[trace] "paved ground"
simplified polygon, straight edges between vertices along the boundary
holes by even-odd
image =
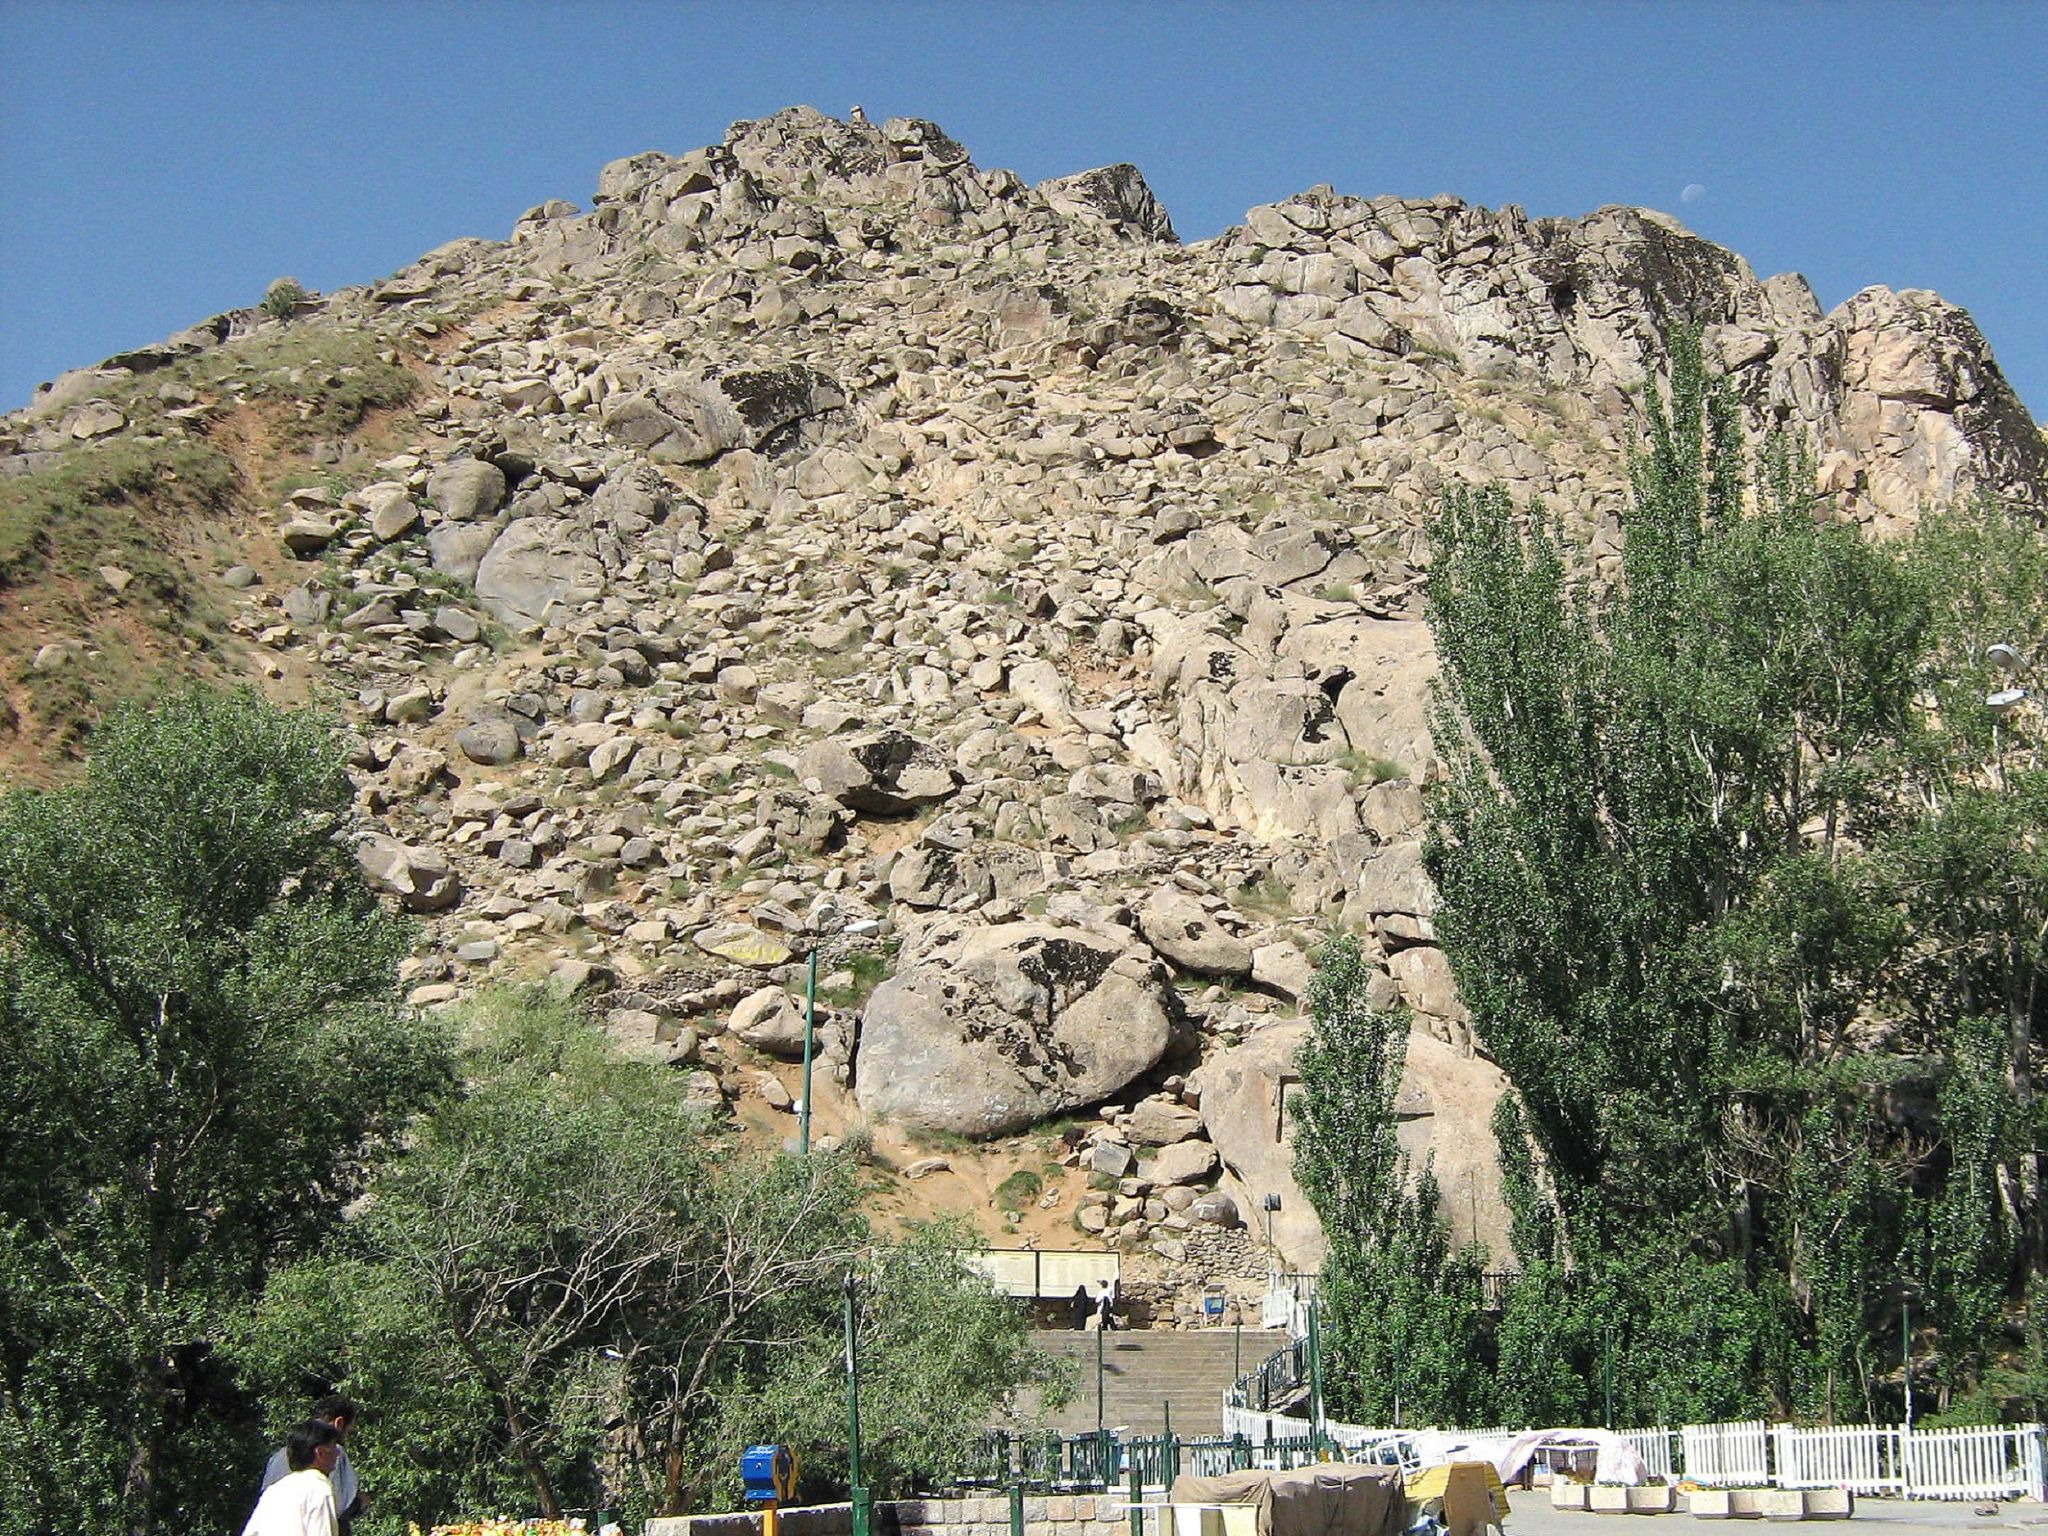
[[[2048,1531],[2048,1506],[2028,1501],[1998,1504],[1996,1515],[1980,1516],[1969,1502],[1902,1501],[1858,1498],[1853,1519],[1846,1522],[1798,1522],[1808,1536],[1968,1536],[1971,1532]],[[1553,1510],[1544,1491],[1510,1493],[1513,1508],[1506,1527],[1510,1536],[1788,1536],[1789,1524],[1756,1520],[1703,1521],[1684,1514],[1637,1516]]]

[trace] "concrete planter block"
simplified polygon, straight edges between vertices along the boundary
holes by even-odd
[[[1763,1494],[1770,1490],[1744,1488],[1727,1490],[1730,1500],[1730,1516],[1738,1518],[1757,1518],[1763,1514],[1761,1499]]]
[[[1852,1518],[1854,1511],[1854,1496],[1851,1490],[1844,1488],[1805,1489],[1805,1518],[1812,1520],[1835,1520]]]
[[[1792,1521],[1803,1520],[1806,1514],[1805,1491],[1796,1489],[1769,1489],[1757,1491],[1758,1510],[1764,1518],[1776,1521]]]
[[[1718,1488],[1698,1488],[1685,1495],[1686,1510],[1696,1518],[1709,1519],[1725,1519],[1733,1516],[1733,1496],[1730,1490]]]
[[[1673,1509],[1674,1491],[1669,1485],[1648,1485],[1627,1488],[1627,1506],[1631,1513],[1648,1514],[1670,1513]]]
[[[1626,1513],[1629,1508],[1629,1490],[1626,1486],[1594,1484],[1588,1487],[1588,1510],[1599,1513]]]
[[[1552,1481],[1550,1488],[1550,1499],[1553,1509],[1584,1511],[1588,1506],[1587,1500],[1588,1490],[1586,1485],[1562,1479]]]

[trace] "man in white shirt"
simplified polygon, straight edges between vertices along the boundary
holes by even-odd
[[[292,1430],[281,1453],[288,1470],[276,1480],[267,1482],[258,1503],[243,1530],[242,1536],[339,1536],[340,1525],[331,1475],[341,1454],[340,1433],[331,1423],[310,1419]]]
[[[339,1536],[348,1536],[351,1524],[364,1511],[357,1476],[346,1454],[345,1441],[359,1413],[358,1406],[346,1396],[330,1395],[313,1404],[309,1418],[330,1425],[336,1432],[336,1460],[330,1474],[336,1509],[339,1517]],[[266,1490],[293,1470],[287,1465],[287,1449],[281,1448],[270,1457],[264,1473],[263,1486]]]

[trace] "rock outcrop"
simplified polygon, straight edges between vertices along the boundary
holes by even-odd
[[[1142,947],[1097,929],[1031,922],[974,925],[939,919],[907,945],[896,973],[876,990],[863,1013],[855,1074],[855,1090],[866,1110],[924,1129],[981,1137],[1013,1131],[1107,1098],[1159,1064],[1173,1041],[1174,1023],[1156,963]]]
[[[607,1004],[620,1041],[675,1063],[708,1107],[767,1094],[760,1073],[799,1050],[803,957],[837,933],[819,1039],[825,1082],[850,1086],[857,1113],[982,1138],[1080,1110],[1094,1119],[1064,1154],[1103,1178],[1073,1220],[1100,1240],[1187,1258],[1191,1236],[1263,1221],[1263,1196],[1280,1194],[1279,1248],[1312,1263],[1316,1227],[1293,1185],[1277,1085],[1292,1058],[1317,935],[1353,931],[1374,964],[1373,1001],[1414,1010],[1402,1143],[1434,1163],[1454,1229],[1508,1258],[1487,1116],[1503,1085],[1459,1005],[1419,855],[1434,659],[1421,605],[1425,518],[1448,488],[1491,481],[1545,503],[1587,541],[1589,578],[1614,571],[1633,386],[1663,372],[1665,327],[1697,324],[1757,429],[1786,427],[1811,446],[1834,515],[1899,530],[1930,505],[1983,490],[2048,509],[2048,451],[1968,316],[1931,294],[1870,289],[1825,314],[1797,275],[1766,277],[1658,213],[1609,207],[1577,219],[1312,189],[1187,246],[1135,168],[1117,164],[1028,186],[919,119],[840,121],[803,107],[735,125],[720,144],[605,166],[589,209],[543,203],[499,241],[453,240],[380,283],[309,299],[287,320],[241,310],[61,379],[0,426],[0,474],[46,475],[107,444],[229,453],[257,419],[303,457],[295,489],[237,511],[235,552],[193,577],[230,616],[227,653],[282,687],[313,679],[348,701],[366,880],[427,924],[406,978],[419,1005],[441,1005],[496,975],[536,975]],[[26,708],[95,645],[66,599],[17,622],[32,644],[8,665]],[[401,368],[411,402],[323,427],[308,385]],[[94,558],[87,577],[139,624],[149,590],[116,560]],[[272,341],[335,365],[266,375]]]

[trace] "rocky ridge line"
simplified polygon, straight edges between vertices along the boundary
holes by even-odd
[[[620,1041],[674,1062],[707,1104],[789,1101],[774,1065],[800,1050],[801,957],[817,932],[874,920],[889,936],[846,946],[828,977],[819,1108],[844,1124],[874,1113],[927,1135],[990,1136],[1089,1110],[1061,1157],[1104,1187],[1071,1197],[1076,1228],[1172,1264],[1278,1192],[1282,1250],[1308,1261],[1320,1242],[1275,1133],[1315,937],[1335,925],[1362,935],[1380,1001],[1414,1009],[1403,1143],[1435,1155],[1454,1227],[1506,1254],[1487,1119],[1504,1081],[1472,1040],[1440,949],[1419,854],[1432,650],[1419,607],[1423,518],[1448,486],[1494,481],[1560,509],[1612,560],[1634,381],[1659,369],[1665,322],[1699,323],[1753,419],[1802,434],[1845,515],[1898,529],[1925,506],[1982,489],[2041,506],[2048,454],[1966,314],[1928,294],[1870,289],[1825,315],[1796,275],[1759,280],[1740,259],[1643,210],[1607,208],[1576,221],[1314,189],[1187,247],[1134,168],[1120,165],[1027,187],[920,120],[838,121],[802,108],[734,126],[722,145],[606,166],[591,211],[542,204],[501,243],[456,240],[381,283],[328,296],[285,323],[241,312],[61,380],[0,429],[0,473],[30,473],[71,444],[130,431],[122,389],[281,324],[370,334],[419,371],[424,387],[396,452],[316,444],[342,486],[304,488],[259,509],[233,580],[239,631],[276,677],[319,675],[353,697],[368,879],[427,920],[433,944],[407,967],[414,1002],[438,1006],[492,976],[537,973],[598,996]],[[204,434],[238,405],[233,392],[179,404],[153,430]],[[47,665],[88,639],[53,635]]]

